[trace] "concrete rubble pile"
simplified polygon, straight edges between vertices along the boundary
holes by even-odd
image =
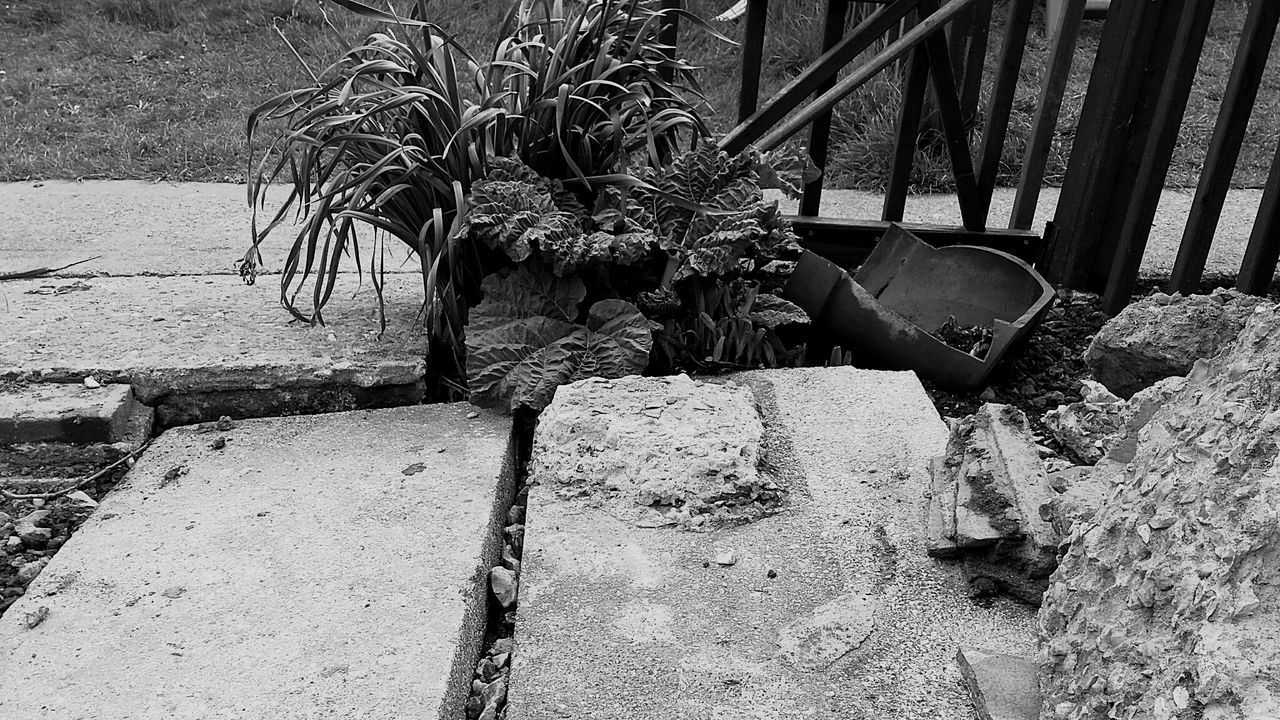
[[[1274,306],[1256,309],[1238,339],[1214,359],[1197,363],[1183,386],[1159,406],[1138,436],[1130,462],[1103,463],[1093,472],[1114,489],[1090,521],[1075,524],[1068,548],[1050,582],[1039,616],[1041,647],[1039,658],[1044,719],[1083,720],[1138,717],[1159,720],[1272,718],[1280,715],[1280,572],[1280,433],[1280,314]]]

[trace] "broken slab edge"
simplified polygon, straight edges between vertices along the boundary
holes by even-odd
[[[507,524],[507,511],[514,500],[518,489],[518,450],[521,446],[517,423],[513,423],[504,454],[504,460],[497,484],[495,502],[486,521],[486,536],[480,563],[469,581],[470,597],[455,646],[458,650],[450,670],[449,689],[439,708],[438,720],[455,720],[466,717],[465,706],[469,696],[477,665],[482,655],[490,619],[501,616],[503,609],[489,591],[489,573],[492,567],[501,565],[504,528]]]
[[[0,372],[0,380],[19,380],[60,383],[78,383],[91,376],[101,383],[123,383],[132,385],[136,398],[144,404],[155,405],[166,395],[266,389],[347,386],[363,388],[406,385],[422,382],[427,374],[425,357],[360,363],[352,362],[324,362],[314,359],[293,364],[240,364],[232,363],[187,367],[150,367],[104,368],[77,366],[61,366],[41,368],[10,368]]]

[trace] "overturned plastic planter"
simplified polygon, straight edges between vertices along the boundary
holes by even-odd
[[[857,366],[882,369],[913,370],[922,378],[945,388],[968,389],[982,386],[995,365],[1033,331],[1053,303],[1055,291],[1036,271],[1015,256],[986,248],[962,245],[933,248],[896,224],[892,225],[854,277],[821,256],[806,251],[786,287],[784,296],[804,309],[812,317],[811,351],[826,354],[835,346],[852,353]],[[975,355],[953,347],[931,334],[948,325],[990,329],[990,347]]]

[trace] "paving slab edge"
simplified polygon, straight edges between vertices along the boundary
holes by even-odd
[[[468,607],[456,645],[459,649],[450,671],[449,690],[439,712],[439,720],[458,720],[466,717],[465,710],[477,664],[483,652],[488,623],[497,603],[489,591],[489,570],[500,563],[507,512],[517,493],[520,470],[517,459],[519,440],[514,422],[509,435],[497,489],[496,500],[487,522],[485,545],[482,552],[482,561],[476,569],[472,579],[473,586],[472,601]]]

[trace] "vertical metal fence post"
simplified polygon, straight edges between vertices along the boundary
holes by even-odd
[[[741,79],[738,108],[738,122],[742,123],[756,111],[758,102],[760,77],[762,65],[763,49],[767,19],[768,0],[749,0],[744,21],[742,63]]]
[[[668,14],[663,20],[659,35],[659,41],[667,47],[666,53],[669,59],[675,60],[678,46],[678,17],[673,14]],[[665,10],[679,9],[683,7],[683,0],[661,0],[660,9]],[[674,79],[674,69],[670,67],[665,67],[661,69],[660,76],[666,81],[671,83]]]
[[[828,111],[815,118],[812,123],[808,147],[808,152],[814,164],[822,171],[822,175],[804,187],[799,214],[803,216],[817,216],[820,211],[823,184],[826,176],[832,112]],[[822,49],[824,54],[842,40],[850,0],[827,0],[827,8],[825,16]],[[817,87],[815,94],[820,96],[835,86],[836,80],[834,76]]]
[[[1171,276],[1169,287],[1170,292],[1189,292],[1195,289],[1203,272],[1261,82],[1280,17],[1280,4],[1272,0],[1253,0],[1243,28],[1225,94],[1207,153]]]

